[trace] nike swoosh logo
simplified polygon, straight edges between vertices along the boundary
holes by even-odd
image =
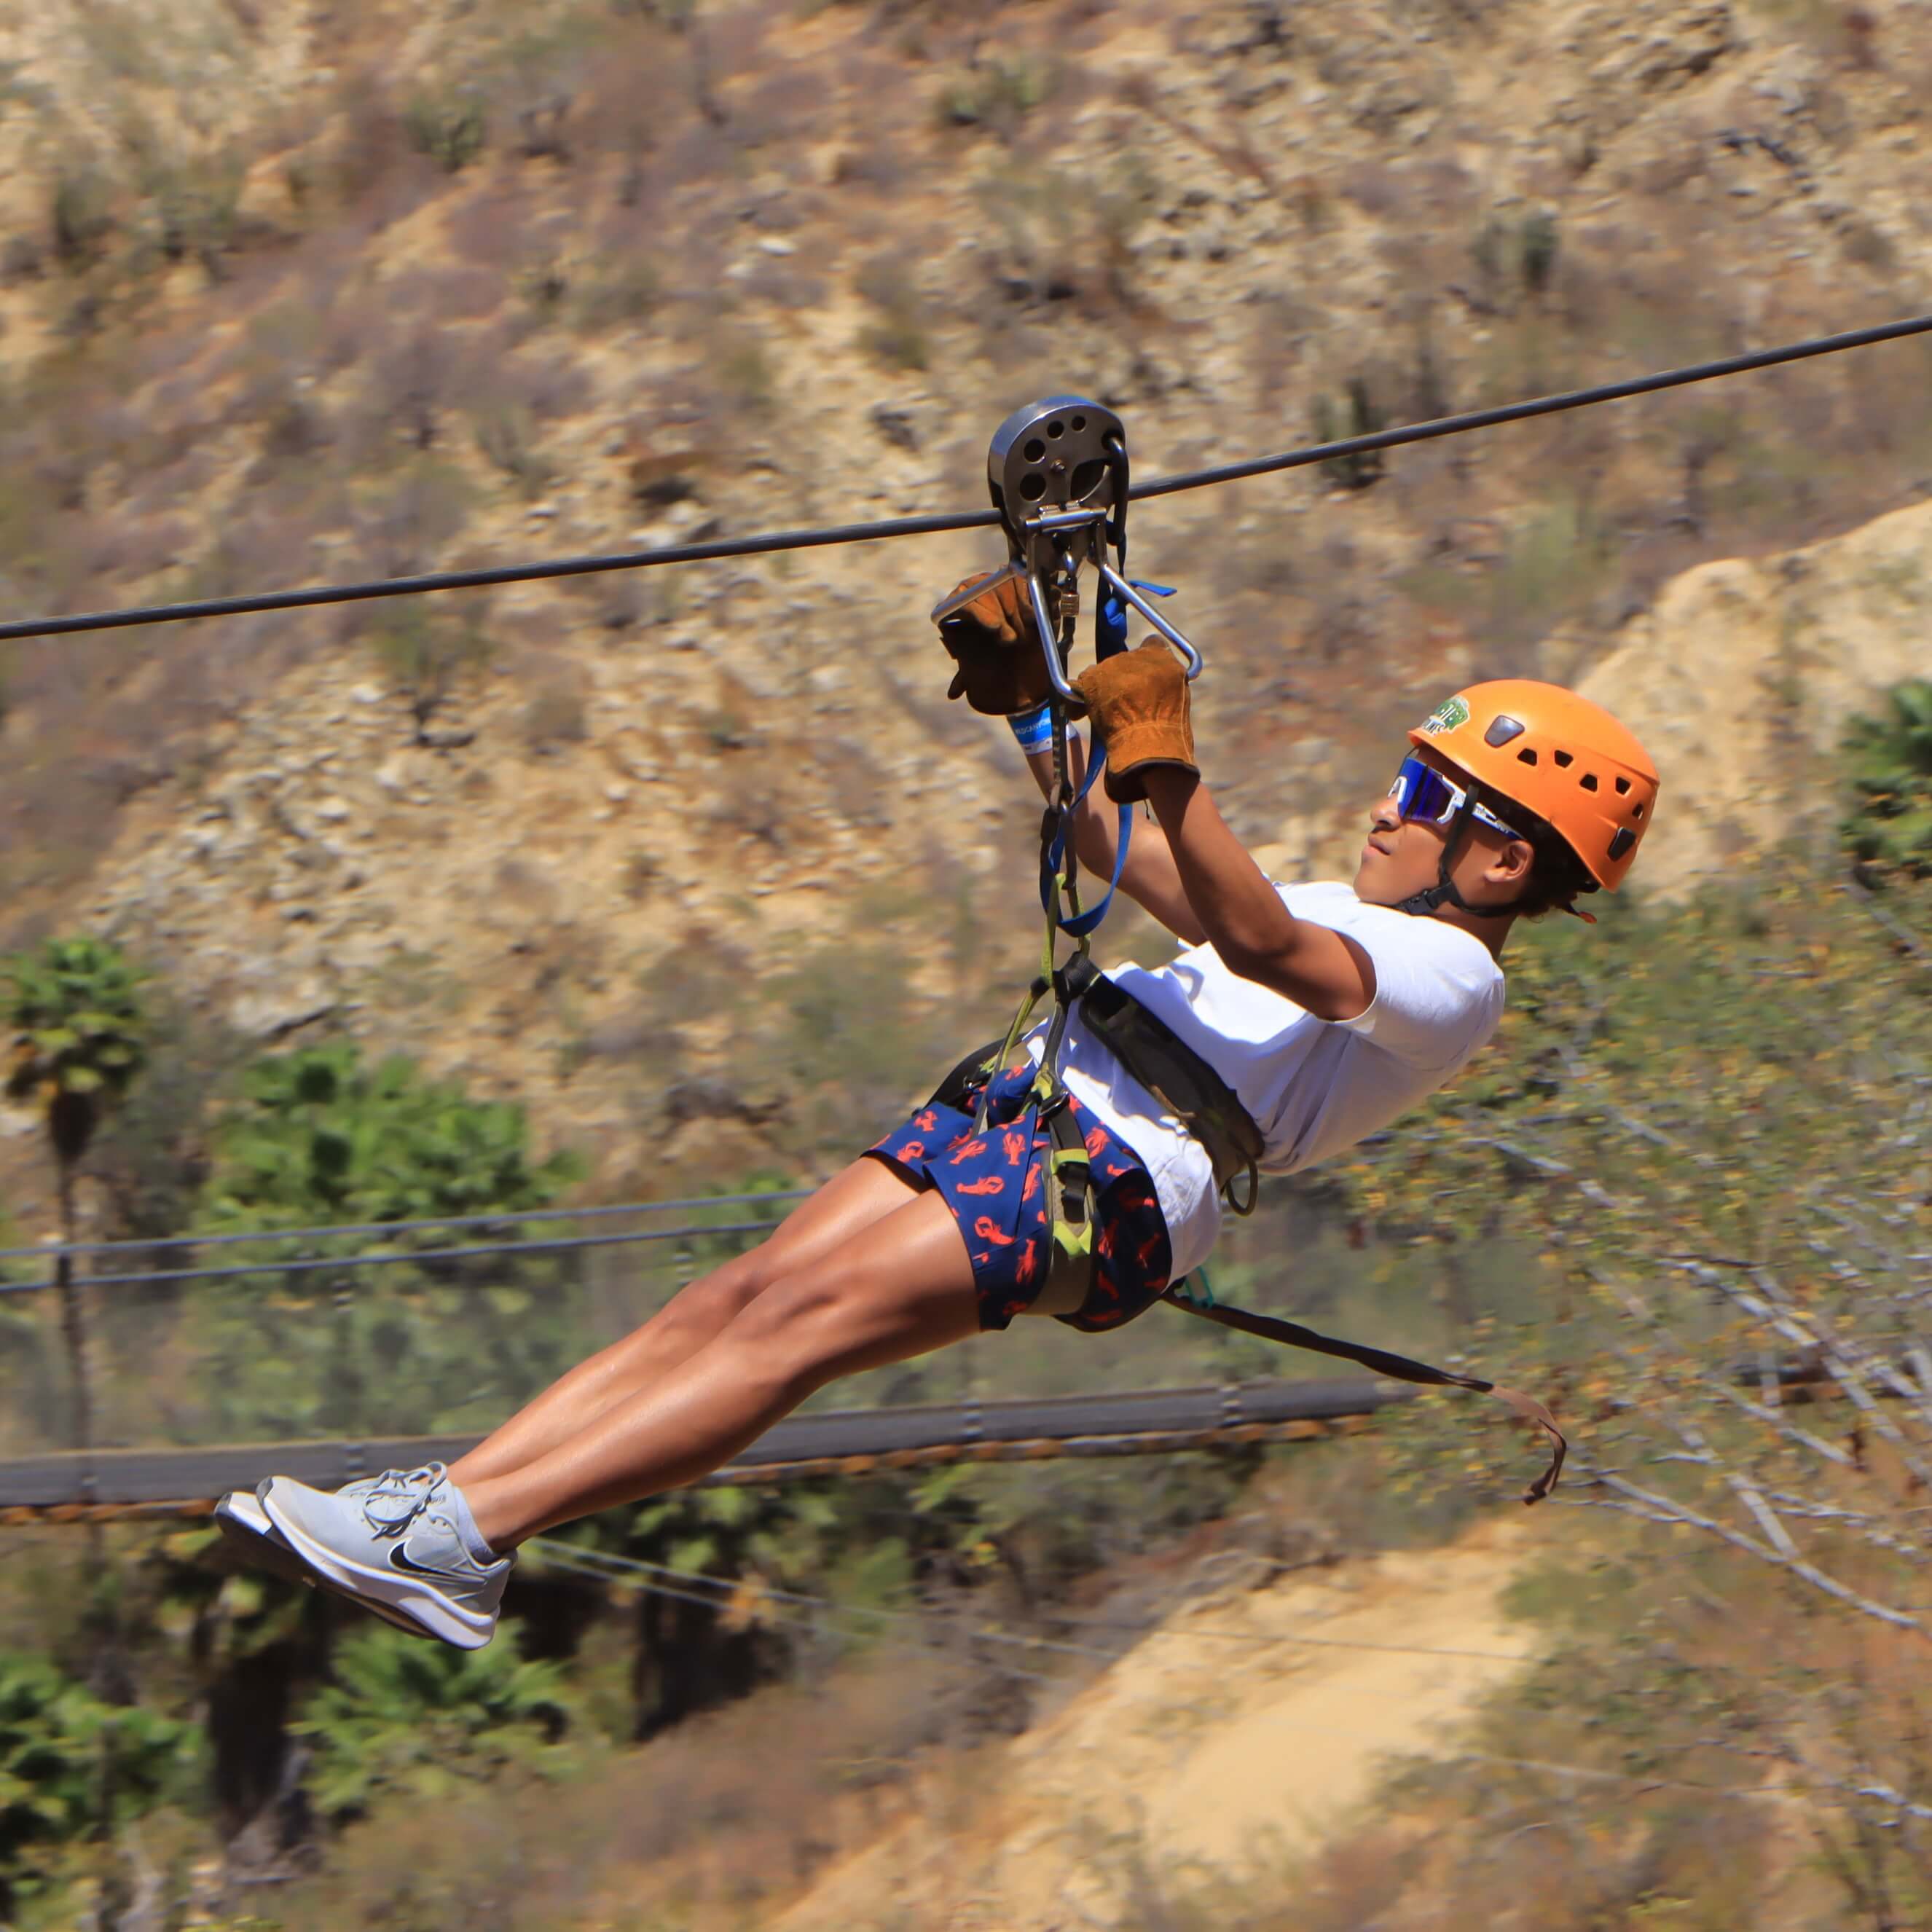
[[[392,1546],[388,1559],[392,1568],[407,1574],[458,1583],[466,1583],[474,1580],[462,1573],[452,1572],[425,1565],[411,1558],[402,1544]]]

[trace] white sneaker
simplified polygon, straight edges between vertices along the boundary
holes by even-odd
[[[434,1464],[412,1475],[392,1476],[356,1493],[320,1492],[286,1478],[271,1478],[256,1492],[267,1520],[320,1580],[374,1609],[386,1605],[411,1618],[418,1626],[460,1648],[481,1648],[494,1635],[512,1558],[482,1561],[468,1547],[451,1508],[454,1491],[442,1465]]]
[[[338,1588],[311,1570],[270,1521],[256,1494],[243,1490],[224,1495],[215,1507],[214,1519],[230,1547],[244,1563],[290,1582],[325,1589],[361,1604],[406,1634],[428,1639],[433,1635],[412,1617]],[[367,1478],[347,1488],[364,1489],[403,1472],[389,1472],[383,1478]]]

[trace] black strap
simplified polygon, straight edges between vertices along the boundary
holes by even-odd
[[[1529,1505],[1546,1497],[1557,1484],[1567,1453],[1567,1442],[1548,1408],[1534,1398],[1483,1378],[1460,1375],[1382,1349],[1328,1337],[1299,1324],[1219,1304],[1196,1301],[1179,1286],[1169,1288],[1162,1298],[1169,1305],[1217,1324],[1285,1346],[1346,1360],[1392,1378],[1427,1385],[1459,1387],[1496,1396],[1520,1417],[1544,1430],[1555,1446],[1549,1468],[1524,1493],[1522,1502]]]
[[[1055,976],[1055,990],[1064,1006],[1079,1000],[1083,1024],[1112,1053],[1127,1072],[1180,1119],[1208,1154],[1218,1186],[1232,1211],[1240,1216],[1252,1213],[1258,1199],[1258,1162],[1264,1150],[1264,1136],[1232,1087],[1205,1058],[1130,992],[1100,973],[1088,957],[1077,955]],[[1237,1196],[1234,1184],[1245,1173],[1250,1183],[1245,1199]]]

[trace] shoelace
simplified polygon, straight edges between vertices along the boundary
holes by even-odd
[[[447,1473],[446,1464],[436,1461],[412,1471],[385,1471],[360,1500],[365,1518],[378,1534],[400,1536],[440,1492]]]

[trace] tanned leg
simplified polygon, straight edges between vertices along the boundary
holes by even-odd
[[[655,1383],[710,1341],[774,1281],[818,1261],[915,1197],[916,1190],[895,1169],[879,1160],[862,1158],[844,1169],[799,1205],[761,1245],[689,1284],[641,1327],[566,1372],[452,1466],[451,1477],[466,1490],[477,1480],[507,1475],[561,1444],[618,1403]]]
[[[556,1524],[686,1484],[728,1462],[818,1388],[839,1376],[927,1352],[978,1332],[976,1299],[966,1244],[942,1198],[928,1191],[859,1232],[830,1254],[790,1270],[748,1304],[710,1340],[651,1386],[616,1403],[566,1441],[511,1474],[462,1484],[482,1535],[500,1551]]]

